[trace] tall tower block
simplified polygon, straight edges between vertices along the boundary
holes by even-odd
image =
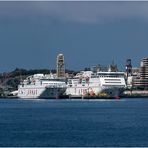
[[[140,73],[140,77],[141,79],[145,79],[146,81],[146,78],[148,83],[148,58],[143,58],[141,62]]]
[[[65,77],[65,69],[64,56],[63,54],[58,54],[57,59],[57,77]]]
[[[126,62],[126,71],[127,77],[132,75],[132,68],[131,59],[127,59]]]

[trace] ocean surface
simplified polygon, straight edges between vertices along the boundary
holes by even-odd
[[[37,147],[43,146],[50,147],[87,147],[102,146],[109,147],[107,146],[114,147],[124,146],[141,147],[148,147],[148,98],[146,99],[139,98],[137,99],[106,100],[101,99],[99,100],[49,100],[39,99],[35,100],[11,99],[0,99],[0,147],[4,146],[19,147],[28,147],[32,146]]]

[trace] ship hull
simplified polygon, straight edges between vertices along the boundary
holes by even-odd
[[[66,89],[67,88],[59,88],[43,87],[39,87],[41,88],[33,87],[35,88],[29,87],[31,88],[27,87],[29,88],[19,88],[18,93],[18,97],[21,98],[28,98],[26,99],[31,98],[31,99],[36,98],[40,98],[49,99],[60,98],[60,96],[62,96]]]
[[[100,92],[107,94],[107,96],[112,97],[120,97],[124,90],[124,88],[116,87],[104,87],[106,88],[101,88],[103,89],[99,92],[102,93]]]
[[[121,94],[124,90],[124,88],[116,87],[101,87],[95,86],[97,87],[92,86],[94,87],[68,87],[66,91],[66,95],[70,95],[68,96],[72,97],[89,96],[87,95],[92,96],[101,96],[102,94],[102,97],[106,96],[107,97],[117,97],[121,95]]]

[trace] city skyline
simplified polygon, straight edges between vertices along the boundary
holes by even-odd
[[[114,60],[120,70],[124,70],[125,68],[126,59],[131,59],[133,67],[139,67],[141,59],[148,56],[148,44],[147,40],[148,36],[148,2],[126,2],[128,1],[122,2],[103,2],[99,1],[91,2],[77,2],[79,1],[72,2],[68,1],[62,2],[50,2],[52,1],[45,2],[39,1],[41,2],[4,2],[0,1],[0,47],[1,51],[0,58],[0,72],[10,71],[16,68],[33,69],[39,68],[56,69],[56,56],[60,53],[64,54],[67,69],[71,69],[78,70],[98,64],[105,65],[109,65]]]

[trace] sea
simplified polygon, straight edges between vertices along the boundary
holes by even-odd
[[[133,99],[126,98],[122,99],[117,99],[112,100],[102,99],[91,100],[77,99],[78,100],[70,99],[55,100],[37,99],[0,99],[0,147],[148,147],[148,98],[139,98]]]

